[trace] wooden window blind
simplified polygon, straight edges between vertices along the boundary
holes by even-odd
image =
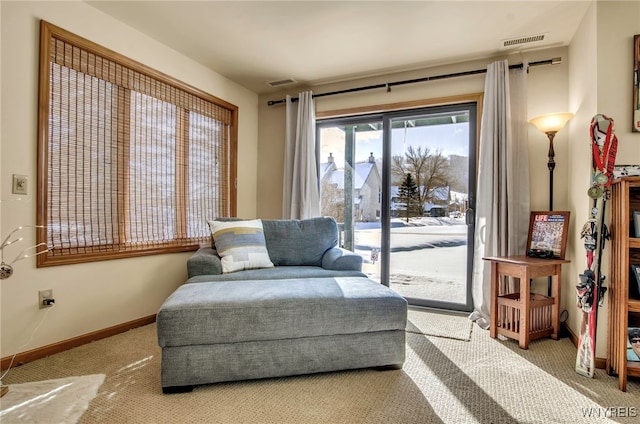
[[[39,266],[73,263],[196,249],[202,243],[208,243],[210,235],[206,220],[222,216],[234,216],[236,212],[235,177],[236,173],[237,107],[41,20],[40,60],[37,223],[43,227],[37,231],[37,241],[48,244],[49,251],[37,257]]]

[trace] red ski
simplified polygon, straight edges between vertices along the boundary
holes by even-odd
[[[581,323],[575,369],[577,373],[592,378],[594,374],[595,366],[596,333],[597,319],[597,309],[602,303],[606,289],[603,285],[605,277],[601,272],[601,257],[605,242],[610,237],[605,222],[605,208],[613,173],[617,148],[617,138],[614,133],[613,120],[604,115],[598,114],[593,117],[590,127],[591,147],[593,153],[591,179],[591,185],[588,191],[588,196],[595,201],[591,213],[591,217],[584,225],[581,233],[587,254],[587,268],[579,277],[580,283],[576,286],[577,294],[577,305],[581,311]]]

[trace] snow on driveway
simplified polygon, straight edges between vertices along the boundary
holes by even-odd
[[[390,287],[405,297],[409,297],[458,303],[465,303],[466,290],[467,228],[463,219],[441,218],[421,218],[410,220],[409,226],[402,220],[393,220],[391,230]],[[356,252],[364,257],[363,271],[379,282],[380,269],[379,262],[371,263],[371,249],[380,249],[381,232],[379,226],[368,224],[368,228],[357,224],[355,234]]]

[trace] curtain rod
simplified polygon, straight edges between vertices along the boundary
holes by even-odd
[[[409,84],[431,81],[456,77],[486,73],[487,69],[477,69],[479,70],[474,70],[448,74],[425,77],[415,79],[405,80],[387,83],[382,83],[330,92],[317,94],[313,94],[312,97],[315,98],[335,95],[382,88],[386,88],[387,92],[391,91],[391,87]],[[543,65],[554,65],[562,62],[562,58],[559,57],[546,60],[531,62],[528,65],[529,67]],[[287,99],[282,99],[278,100],[271,100],[267,102],[268,106],[272,106],[278,104],[285,103]],[[509,69],[523,69],[524,63],[509,65]],[[299,101],[297,97],[290,99],[294,102]]]

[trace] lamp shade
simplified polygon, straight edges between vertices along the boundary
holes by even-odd
[[[544,133],[552,132],[556,132],[563,128],[569,120],[573,117],[573,113],[551,113],[538,116],[534,118],[529,121],[531,124],[535,125],[538,130]]]

